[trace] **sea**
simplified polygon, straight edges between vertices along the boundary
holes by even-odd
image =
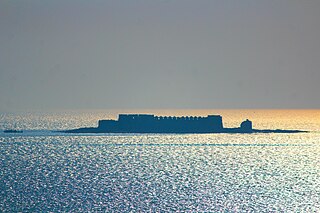
[[[213,109],[199,110],[154,110],[94,110],[72,111],[0,113],[0,212],[320,212],[320,110],[217,110]],[[255,129],[294,129],[310,131],[305,133],[205,134],[72,134],[55,132],[59,130],[96,126],[99,119],[116,119],[119,113],[149,113],[158,115],[193,116],[205,116],[209,114],[218,114],[223,116],[224,127],[237,127],[245,119],[250,119]],[[23,133],[3,133],[7,129],[23,130]]]

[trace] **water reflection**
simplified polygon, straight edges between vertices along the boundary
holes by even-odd
[[[291,212],[296,211],[316,211],[320,209],[320,164],[318,154],[320,150],[318,144],[320,134],[315,134],[311,137],[304,134],[290,135],[276,134],[267,136],[262,134],[252,135],[221,135],[163,135],[75,136],[3,137],[0,144],[1,174],[1,189],[0,210],[9,212],[28,211],[128,211],[233,211],[277,211]]]

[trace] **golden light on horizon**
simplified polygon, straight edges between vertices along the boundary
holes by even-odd
[[[320,131],[320,109],[118,109],[113,109],[111,110],[100,110],[96,118],[97,119],[117,119],[119,114],[153,114],[159,116],[197,116],[218,115],[222,115],[224,126],[227,127],[237,127],[243,120],[248,119],[252,121],[254,128],[265,129],[298,129],[307,130]]]

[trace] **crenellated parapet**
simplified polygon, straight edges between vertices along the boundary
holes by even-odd
[[[157,116],[150,114],[120,114],[118,120],[120,121],[124,121],[124,120],[128,121],[129,120],[151,120],[149,119],[158,120],[205,120],[209,118],[216,117],[222,117],[219,115],[210,115],[205,117],[197,116],[183,116],[179,117],[175,116]]]

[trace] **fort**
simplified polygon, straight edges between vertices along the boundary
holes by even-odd
[[[220,116],[210,115],[206,117],[198,117],[188,116],[184,117],[166,116],[157,116],[145,114],[120,114],[118,121],[112,120],[100,120],[98,128],[112,132],[119,132],[142,133],[191,133],[193,132],[202,133],[219,132],[223,130],[222,117]]]
[[[176,117],[174,116],[157,116],[150,114],[120,114],[117,120],[99,120],[98,127],[88,127],[76,129],[61,131],[67,133],[254,133],[256,132],[269,133],[273,132],[278,133],[303,132],[298,130],[257,130],[252,128],[252,122],[248,119],[242,122],[238,128],[223,128],[222,116],[218,115],[209,115],[205,117],[191,116]]]

